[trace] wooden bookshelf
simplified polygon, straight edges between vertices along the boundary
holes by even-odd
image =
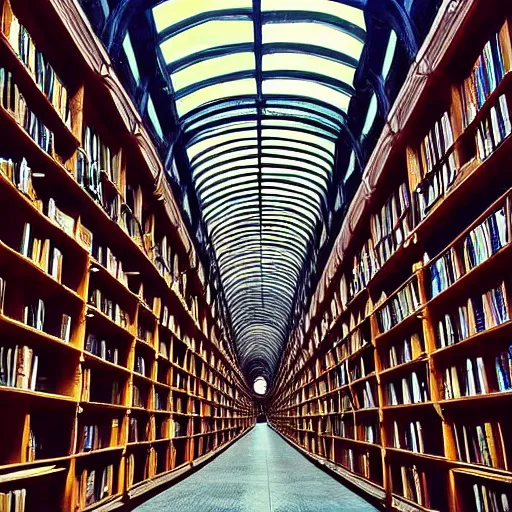
[[[0,210],[6,220],[0,229],[0,330],[3,342],[0,348],[0,412],[9,418],[2,433],[7,441],[0,448],[0,509],[10,500],[21,510],[108,510],[168,482],[245,433],[256,420],[247,384],[231,356],[205,287],[205,275],[165,179],[157,175],[165,172],[131,102],[120,86],[102,46],[89,29],[76,4],[72,11],[57,2],[2,1],[0,42],[0,126],[6,136],[0,146]],[[93,59],[100,55],[102,66],[109,67],[108,79]]]
[[[512,99],[512,9],[506,2],[471,0],[450,10],[450,3],[444,3],[398,97],[363,176],[363,182],[352,203],[316,291],[285,351],[269,401],[269,418],[274,428],[311,456],[378,501],[386,510],[507,510],[512,499],[508,408],[511,402],[510,355],[511,296],[510,266],[512,176],[507,170],[511,149],[510,107]]]

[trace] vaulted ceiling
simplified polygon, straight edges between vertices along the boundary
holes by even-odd
[[[405,50],[407,64],[414,57],[418,35],[410,16],[413,4],[430,4],[431,15],[437,2],[423,0],[163,0],[81,0],[102,7],[105,17],[97,27],[108,49],[135,77],[134,95],[148,115],[158,137],[167,140],[173,159],[179,154],[178,166],[192,190],[200,222],[198,241],[212,247],[211,260],[241,366],[252,381],[260,375],[272,379],[292,323],[304,307],[322,246],[336,235],[333,216],[349,198],[347,191],[348,176],[364,164],[366,139],[378,114],[383,120],[390,105],[386,83],[398,38]],[[183,207],[190,209],[188,194]]]

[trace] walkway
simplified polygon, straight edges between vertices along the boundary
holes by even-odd
[[[257,424],[253,430],[200,470],[135,509],[136,512],[296,512],[335,512],[339,511],[362,512],[377,511],[374,507],[314,465],[289,445],[265,424]]]

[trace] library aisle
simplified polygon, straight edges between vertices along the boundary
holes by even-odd
[[[173,510],[183,512],[300,512],[341,511],[360,512],[373,511],[377,509],[318,468],[295,450],[265,424],[256,424],[254,429],[210,463],[194,474],[136,508],[135,512],[160,512]]]

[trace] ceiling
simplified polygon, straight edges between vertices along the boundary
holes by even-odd
[[[417,49],[417,42],[433,19],[439,0],[80,0],[119,68],[139,108],[145,112],[156,139],[166,141],[164,157],[170,169],[179,168],[181,177],[169,175],[172,182],[179,182],[183,208],[195,226],[199,245],[206,245],[239,362],[251,383],[261,375],[271,382],[294,320],[305,310],[321,253],[335,237],[352,189],[357,186],[365,159],[371,151],[398,84],[391,82],[403,76]],[[394,66],[401,73],[389,73]],[[191,200],[197,210],[191,212]]]
[[[240,362],[243,368],[268,377],[272,375],[287,336],[289,319],[300,274],[326,199],[332,176],[336,140],[345,121],[352,94],[354,74],[364,45],[365,23],[363,10],[330,1],[262,0],[256,7],[251,0],[222,0],[212,1],[167,0],[152,9],[159,40],[159,49],[173,85],[177,114],[184,131],[183,139],[196,191],[209,237],[214,247]]]

